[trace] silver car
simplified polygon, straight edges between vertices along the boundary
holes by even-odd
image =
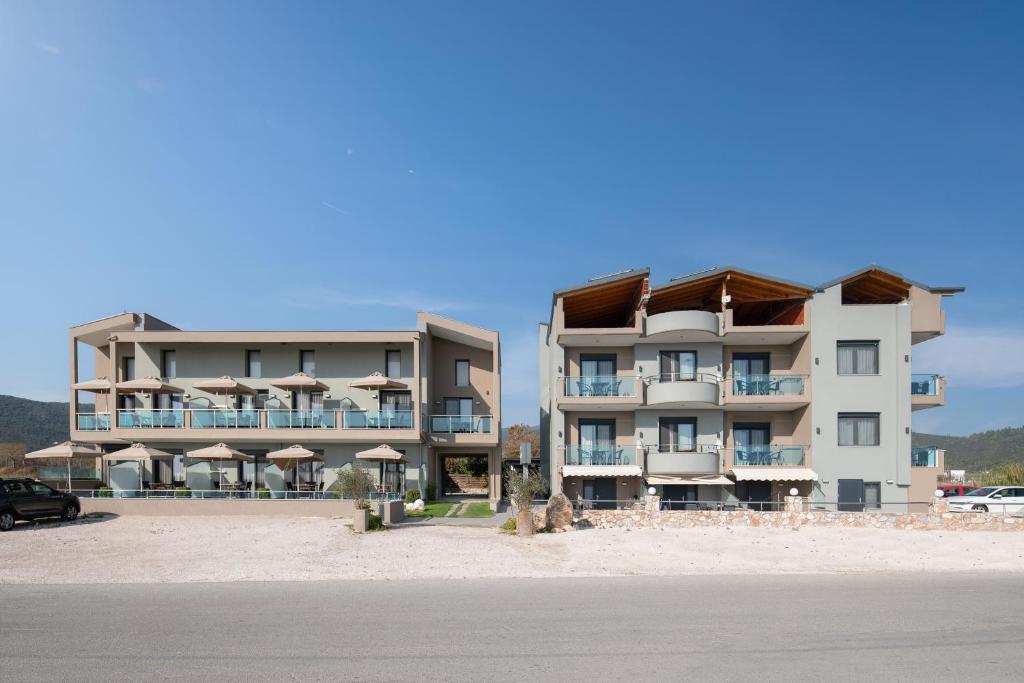
[[[1024,487],[994,486],[975,488],[964,495],[951,497],[947,499],[950,511],[967,512],[1019,513],[1024,509]]]

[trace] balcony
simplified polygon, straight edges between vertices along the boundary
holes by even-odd
[[[726,342],[733,345],[756,345],[773,344],[786,345],[791,344],[810,333],[810,328],[805,303],[800,302],[767,318],[738,314],[732,307],[724,312],[723,337]]]
[[[739,467],[748,466],[766,467],[771,466],[803,466],[805,462],[805,450],[803,446],[797,445],[750,445],[734,447],[734,465]]]
[[[337,427],[336,411],[324,411],[324,412],[304,410],[267,409],[267,427],[271,429],[333,429]]]
[[[696,310],[681,310],[655,314],[647,317],[644,338],[648,340],[667,342],[693,342],[716,341],[721,333],[721,321],[718,315],[711,312]]]
[[[76,413],[76,429],[83,431],[109,431],[111,428],[111,417],[110,413]]]
[[[614,444],[596,444],[584,446],[566,446],[564,464],[572,466],[609,466],[638,465],[636,446],[621,446]]]
[[[191,419],[190,426],[194,429],[219,429],[226,428],[230,429],[243,428],[251,429],[260,427],[260,411],[252,409],[190,409]]]
[[[414,429],[414,415],[412,411],[344,411],[343,416],[343,429],[391,430],[396,429]]]
[[[911,449],[911,467],[926,467],[933,468],[938,467],[938,449],[935,447],[915,447]]]
[[[727,406],[734,408],[762,407],[783,410],[790,410],[809,404],[809,397],[805,390],[805,377],[801,375],[761,375],[735,375],[726,379],[725,398]]]
[[[916,410],[940,406],[944,405],[945,381],[940,375],[932,374],[913,374],[911,378],[911,401],[912,409]]]
[[[562,389],[558,397],[558,405],[562,408],[569,408],[573,407],[589,410],[615,409],[630,406],[637,406],[641,404],[640,383],[638,376],[617,375],[615,376],[577,376],[560,378]]]
[[[668,444],[662,444],[653,452],[647,454],[645,463],[646,473],[653,475],[671,475],[716,474],[720,472],[720,456],[716,446],[700,444],[695,446],[693,450],[678,450],[680,446]]]
[[[688,375],[668,374],[652,377],[646,389],[646,400],[645,405],[662,408],[707,408],[719,405],[720,388],[718,375],[704,373],[697,373]]]
[[[184,427],[184,418],[185,410],[178,408],[170,409],[118,409],[117,414],[117,429],[180,429]]]
[[[492,432],[492,415],[431,415],[430,420],[430,432],[437,434],[488,434]]]

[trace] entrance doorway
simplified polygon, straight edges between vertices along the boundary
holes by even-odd
[[[477,496],[488,497],[490,492],[489,459],[487,454],[440,454],[442,494],[446,496]]]

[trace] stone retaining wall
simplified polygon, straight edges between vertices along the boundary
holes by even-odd
[[[942,499],[934,499],[927,513],[847,512],[809,510],[803,497],[786,497],[783,512],[763,512],[744,509],[732,511],[703,511],[661,510],[659,497],[649,496],[633,510],[586,510],[580,513],[576,523],[578,528],[585,526],[600,528],[655,528],[742,527],[796,528],[807,526],[857,528],[879,528],[966,531],[974,530],[995,531],[1024,531],[1024,517],[990,513],[953,513],[948,511],[948,503]]]

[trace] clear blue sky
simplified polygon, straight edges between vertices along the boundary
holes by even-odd
[[[551,290],[630,265],[651,265],[655,280],[725,262],[815,285],[874,260],[927,283],[965,285],[969,292],[947,302],[948,337],[915,348],[915,371],[943,371],[950,379],[947,407],[915,414],[915,430],[955,433],[1024,423],[1024,312],[1019,291],[1024,203],[1024,3],[596,3],[499,3],[11,2],[0,3],[0,282],[6,295],[0,348],[0,392],[54,401],[66,399],[66,328],[123,310],[147,311],[184,328],[410,328],[417,309],[427,309],[498,330],[504,335],[506,420],[537,421],[536,324],[547,316]]]

